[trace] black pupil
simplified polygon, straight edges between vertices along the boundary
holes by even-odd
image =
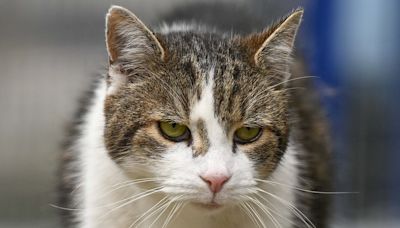
[[[172,127],[175,128],[177,124],[176,123],[172,123]]]

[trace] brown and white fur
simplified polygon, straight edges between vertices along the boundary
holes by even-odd
[[[261,227],[326,227],[327,198],[306,191],[326,191],[329,185],[328,162],[325,128],[313,93],[291,91],[291,57],[295,36],[303,14],[303,10],[297,10],[274,25],[262,32],[244,37],[228,35],[195,26],[173,26],[154,33],[133,14],[124,8],[112,6],[107,14],[106,35],[109,64],[107,76],[98,80],[91,97],[83,108],[85,112],[76,125],[70,145],[63,155],[62,206],[69,212],[64,221],[66,227],[93,228],[170,227],[178,228]],[[158,121],[167,121],[186,125],[190,129],[191,139],[184,142],[172,142],[161,135],[157,126]],[[252,143],[240,145],[234,143],[233,134],[240,126],[259,127],[263,130],[260,138]],[[229,178],[218,192],[212,191],[203,176],[224,176]]]

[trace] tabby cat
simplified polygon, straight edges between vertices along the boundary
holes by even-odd
[[[263,31],[245,36],[224,33],[192,24],[173,24],[154,32],[128,10],[117,6],[112,6],[106,17],[106,44],[108,53],[109,65],[106,75],[98,79],[87,102],[82,107],[82,113],[75,126],[68,147],[63,154],[61,203],[66,212],[63,220],[66,227],[95,228],[171,227],[176,228],[326,227],[328,199],[318,192],[329,190],[329,155],[325,124],[318,106],[318,101],[307,80],[303,80],[305,73],[292,57],[294,41],[303,13],[303,9],[298,9]],[[296,89],[298,85],[306,89]]]

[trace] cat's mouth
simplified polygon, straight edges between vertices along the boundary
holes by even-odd
[[[205,209],[212,210],[219,209],[223,207],[223,205],[215,202],[214,201],[210,201],[212,202],[206,203],[194,202],[192,203],[198,207],[204,208]]]

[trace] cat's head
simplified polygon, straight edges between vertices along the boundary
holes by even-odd
[[[105,113],[106,125],[104,134],[105,144],[111,158],[133,181],[146,182],[153,182],[153,186],[171,198],[216,207],[237,202],[252,194],[257,182],[254,178],[264,178],[272,174],[276,168],[287,147],[289,129],[288,120],[288,95],[285,89],[285,82],[290,75],[289,70],[290,58],[296,33],[302,16],[302,10],[297,10],[274,25],[262,32],[244,37],[223,35],[202,29],[177,28],[161,33],[154,33],[141,22],[134,14],[120,7],[112,7],[107,16],[106,35],[110,66],[107,79],[108,88],[105,103]]]

